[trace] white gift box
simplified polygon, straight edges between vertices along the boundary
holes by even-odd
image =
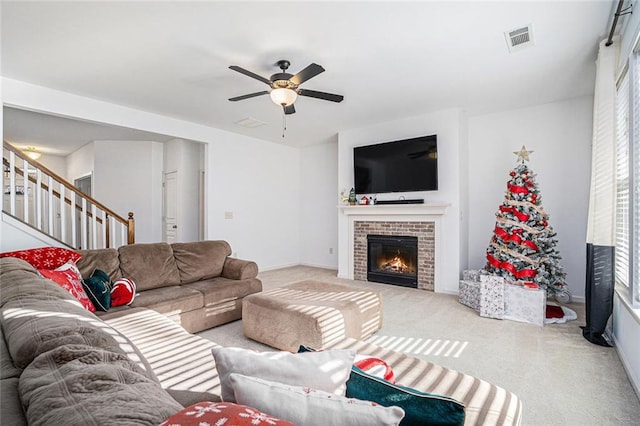
[[[466,281],[479,281],[480,279],[480,271],[478,270],[463,270],[463,280]]]
[[[505,311],[504,292],[505,286],[503,277],[483,275],[480,278],[480,291],[479,314],[483,317],[502,319],[504,316]]]
[[[464,280],[459,281],[459,302],[479,312],[480,292],[480,283],[476,281]]]
[[[546,314],[546,291],[542,289],[528,289],[520,286],[505,284],[504,289],[504,319],[534,324],[540,326],[544,325]]]

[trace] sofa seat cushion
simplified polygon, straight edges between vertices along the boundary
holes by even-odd
[[[82,250],[78,251],[83,256],[76,264],[84,279],[88,278],[94,273],[96,269],[106,272],[110,279],[114,281],[122,277],[119,265],[119,253],[117,249],[113,248],[102,249]]]
[[[19,394],[25,408],[26,416],[30,424],[98,425],[121,424],[159,424],[174,413],[182,409],[181,405],[176,401],[154,381],[148,377],[139,369],[138,365],[123,354],[82,345],[65,345],[40,355],[23,371],[19,383]]]
[[[187,406],[199,401],[220,401],[221,387],[220,381],[210,349],[219,346],[211,341],[190,333],[167,317],[153,310],[142,308],[132,308],[126,311],[104,313],[102,317],[109,325],[130,338],[152,367],[163,387],[183,405]]]
[[[226,258],[231,254],[231,246],[225,241],[197,241],[199,242],[179,243],[173,243],[171,246],[180,277],[181,283],[189,283],[204,279],[216,277],[221,275]]]
[[[187,311],[195,310],[203,307],[203,294],[197,290],[181,286],[170,286],[143,291],[138,295],[130,306],[133,307],[145,307],[166,315],[172,315]]]
[[[262,282],[256,279],[236,280],[219,277],[211,279],[200,281],[184,285],[182,287],[196,290],[204,295],[204,306],[209,307],[228,303],[242,298],[248,295],[262,291]]]
[[[171,246],[166,243],[161,243],[139,244],[141,243],[122,246],[118,249],[121,273],[123,277],[130,278],[134,280],[137,286],[138,291],[141,291],[180,284],[180,277]]]

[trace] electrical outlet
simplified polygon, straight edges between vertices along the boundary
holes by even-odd
[[[329,254],[333,254],[333,248],[329,248]]]
[[[238,256],[237,252],[233,252],[232,255],[232,257],[237,258],[238,258]]]
[[[233,219],[233,212],[231,211],[226,211],[225,214],[225,219]]]

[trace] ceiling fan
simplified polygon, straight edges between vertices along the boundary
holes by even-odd
[[[267,90],[230,98],[229,101],[238,101],[258,96],[269,94],[273,102],[278,105],[282,106],[285,114],[291,114],[295,113],[294,103],[298,95],[310,97],[335,102],[340,102],[345,98],[341,95],[299,88],[299,85],[325,71],[323,67],[317,64],[313,63],[294,75],[290,74],[286,72],[290,65],[289,60],[278,60],[277,65],[282,71],[274,74],[268,79],[236,65],[230,66],[229,68],[240,73],[260,81],[270,86],[271,90]]]

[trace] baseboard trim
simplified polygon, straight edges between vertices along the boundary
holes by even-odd
[[[309,263],[301,263],[298,265],[302,266],[313,267],[322,269],[335,271],[337,275],[337,267],[335,266],[325,265]]]
[[[629,358],[622,349],[620,343],[616,337],[615,333],[610,333],[613,340],[615,349],[626,373],[633,388],[637,396],[640,400],[640,378],[634,377],[633,370],[630,364]]]
[[[279,265],[267,267],[259,267],[259,271],[262,272],[283,269],[297,266],[301,265],[298,263],[293,263],[291,264]]]

